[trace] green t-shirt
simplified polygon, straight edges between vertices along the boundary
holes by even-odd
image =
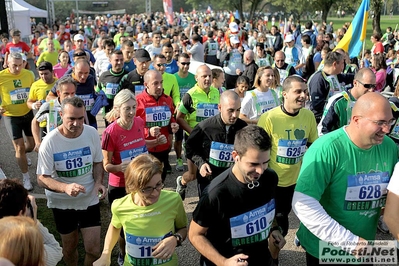
[[[350,140],[343,127],[320,138],[312,144],[305,154],[295,190],[318,200],[326,212],[336,221],[354,234],[367,240],[374,240],[381,207],[385,205],[387,192],[386,188],[398,158],[396,144],[386,135],[382,143],[367,150],[361,149]],[[319,239],[314,235],[301,223],[297,235],[302,245],[308,253],[317,258],[319,257]]]
[[[172,98],[174,105],[176,106],[179,104],[180,100],[179,86],[177,80],[173,74],[171,74],[164,72],[163,76],[162,74],[163,82],[164,93]]]
[[[175,233],[176,229],[180,229],[187,226],[187,218],[181,198],[177,193],[171,191],[161,190],[160,196],[157,202],[148,206],[139,206],[134,203],[132,197],[131,193],[122,198],[115,200],[111,206],[112,216],[111,224],[116,228],[123,228],[126,241],[126,253],[124,263],[125,266],[136,265],[151,265],[178,266],[178,260],[176,252],[167,260],[160,260],[154,259],[151,255],[153,246],[160,242],[164,236],[170,232]]]
[[[187,77],[183,78],[179,77],[178,72],[173,75],[176,77],[178,83],[180,95],[180,99],[182,99],[185,93],[187,93],[189,89],[195,86],[196,82],[195,77],[192,73],[188,73]]]
[[[187,92],[184,96],[178,108],[180,112],[186,115],[186,120],[188,124],[193,129],[200,121],[218,114],[219,113],[218,106],[220,98],[219,90],[211,86],[207,95],[197,84]]]

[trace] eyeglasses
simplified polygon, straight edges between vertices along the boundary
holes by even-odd
[[[159,67],[165,67],[167,65],[164,63],[162,64],[155,64]]]
[[[76,42],[83,42],[83,40],[76,40]]]
[[[367,89],[375,89],[376,88],[376,84],[365,84],[358,80],[356,81],[358,82],[362,85]]]
[[[380,127],[390,127],[394,125],[395,125],[396,121],[397,120],[393,118],[388,121],[380,120],[372,120],[366,117],[361,117],[364,118],[369,121],[375,124]]]
[[[275,60],[275,62],[284,62],[286,60]]]
[[[190,62],[183,62],[179,63],[182,64],[184,67],[186,65],[190,65]]]
[[[146,187],[141,190],[142,193],[148,195],[152,194],[154,190],[160,191],[161,190],[164,188],[164,184],[161,182],[155,185],[157,186],[154,187]]]

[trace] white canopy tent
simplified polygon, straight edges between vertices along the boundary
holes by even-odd
[[[31,33],[30,17],[41,18],[47,18],[48,14],[46,10],[43,10],[31,5],[26,2],[22,0],[13,0],[12,3],[15,27],[16,28],[18,28],[21,32],[22,37],[26,37],[30,35]]]

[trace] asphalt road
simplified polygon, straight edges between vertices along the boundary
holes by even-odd
[[[290,214],[290,228],[286,239],[287,243],[280,254],[280,265],[291,266],[306,265],[305,260],[305,254],[302,248],[294,246],[294,237],[299,225],[299,221],[293,213]],[[0,123],[0,166],[8,178],[21,178],[22,176],[15,160],[15,151],[4,127],[3,120]],[[179,257],[179,265],[186,266],[195,266],[199,265],[199,254],[187,239],[177,250]],[[193,182],[189,184],[184,205],[190,222],[194,210],[198,201],[196,182]],[[44,198],[44,189],[38,186],[36,180],[35,176],[37,157],[37,153],[33,152],[27,156],[32,159],[32,165],[29,169],[34,190],[30,192],[39,198]],[[170,160],[173,169],[173,173],[167,176],[165,184],[165,189],[169,189],[174,190],[176,186],[176,177],[183,172],[178,172],[174,169],[175,163],[175,157],[174,153],[171,153]],[[97,119],[99,122],[99,134],[101,135],[104,129],[104,124],[102,118],[98,116]],[[378,233],[376,238],[389,240],[393,238],[389,235],[385,235]],[[106,177],[104,183],[107,182]]]

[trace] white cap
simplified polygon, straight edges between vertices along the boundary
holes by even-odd
[[[287,35],[286,34],[284,41],[285,42],[289,42],[294,41],[294,36],[291,34]]]
[[[74,37],[74,41],[76,41],[80,40],[84,41],[84,36],[81,34],[76,34]]]
[[[236,44],[240,43],[240,41],[237,36],[234,36],[230,37],[230,43],[232,44]]]
[[[238,24],[236,22],[232,22],[229,24],[229,28],[231,32],[238,32]]]

